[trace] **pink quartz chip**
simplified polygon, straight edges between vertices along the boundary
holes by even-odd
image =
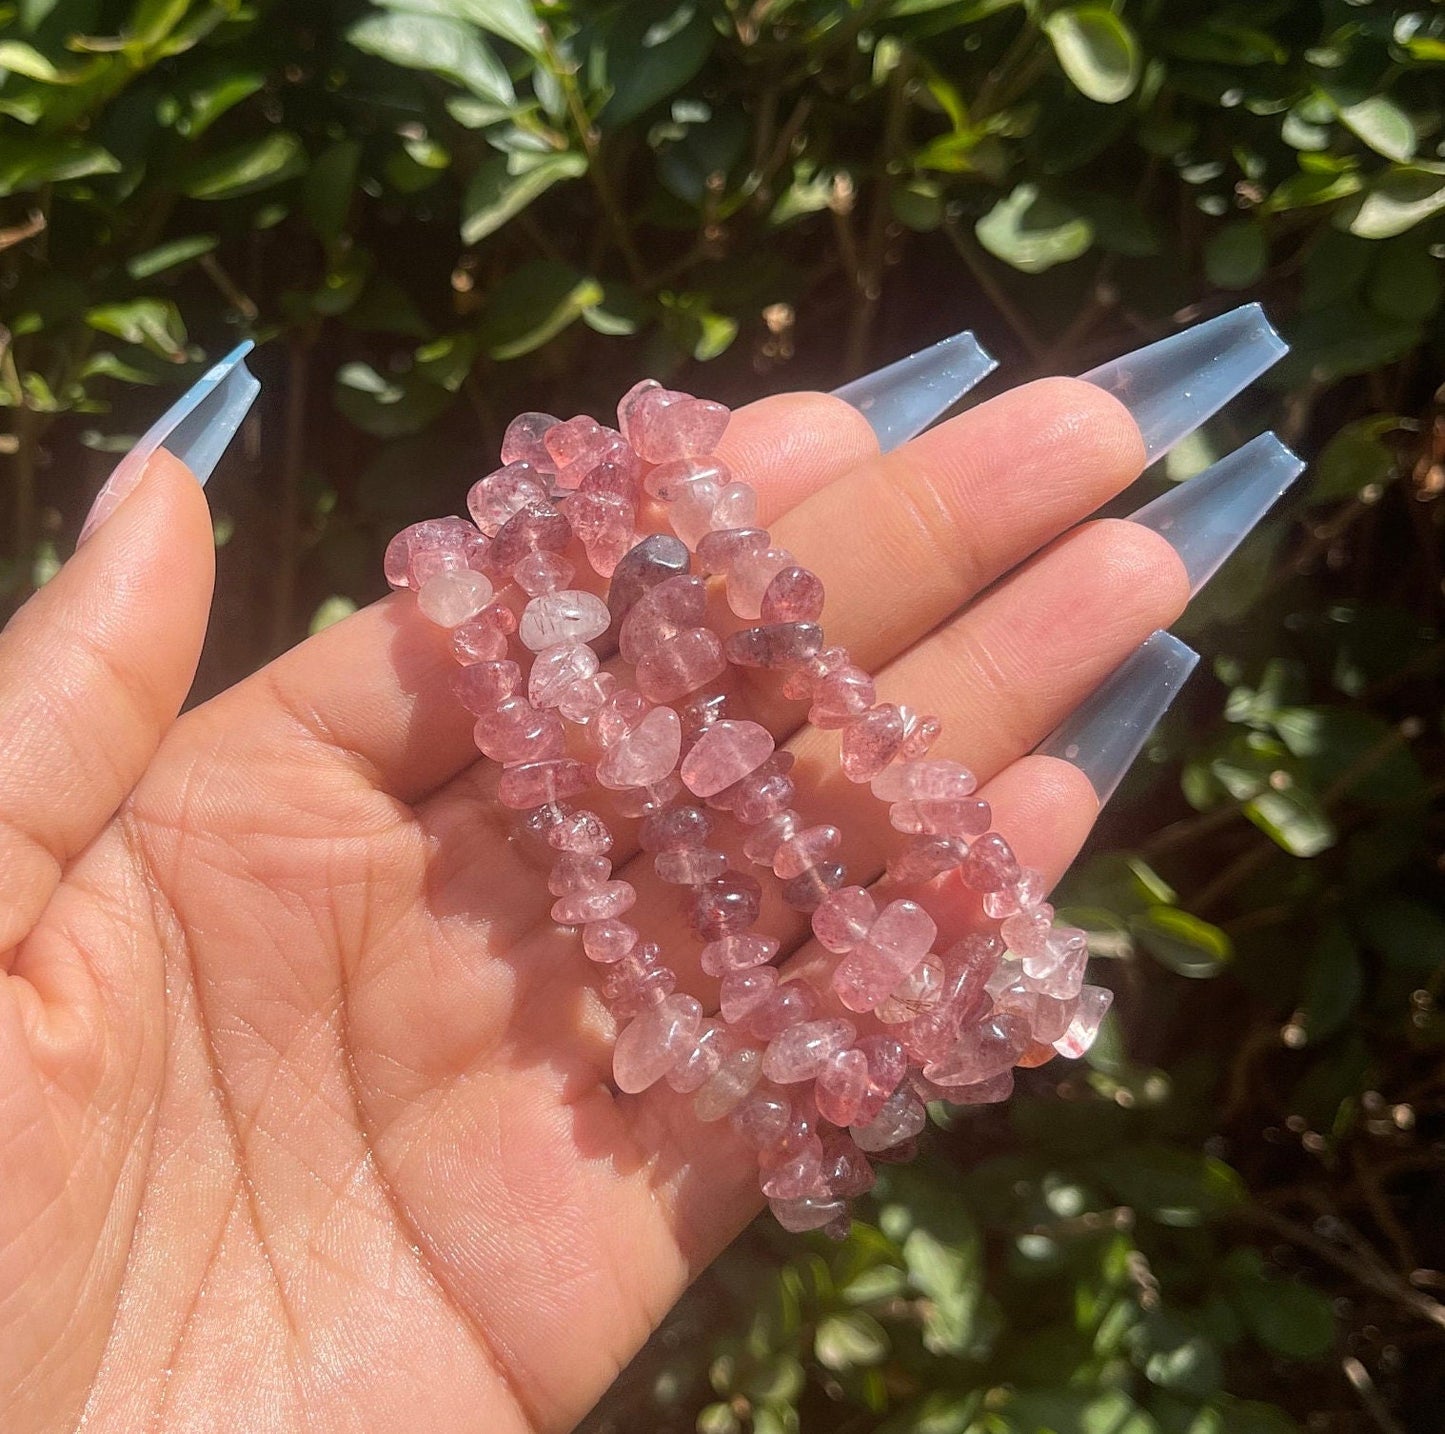
[[[639,1093],[663,1077],[676,1064],[687,1056],[696,1042],[702,1023],[702,1007],[694,997],[679,994],[669,996],[650,1010],[638,1016],[618,1034],[613,1055],[613,1074],[619,1089],[627,1093]]]
[[[764,1053],[763,1070],[764,1076],[778,1084],[788,1084],[813,1079],[833,1055],[851,1046],[857,1035],[856,1027],[847,1020],[831,1018],[794,1023],[772,1039]]]
[[[775,742],[768,730],[752,720],[718,721],[705,731],[682,761],[680,774],[685,785],[697,796],[708,797],[722,791],[760,767],[774,751]]]
[[[676,768],[681,751],[682,738],[680,718],[671,707],[657,706],[624,736],[609,748],[597,767],[597,779],[600,785],[613,790],[649,786],[660,781]]]

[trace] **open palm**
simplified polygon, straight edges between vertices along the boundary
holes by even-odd
[[[0,987],[0,1426],[12,1431],[99,1430],[562,1430],[592,1405],[688,1282],[755,1212],[753,1159],[722,1123],[703,1127],[667,1087],[622,1097],[609,1085],[611,1025],[573,935],[550,924],[545,880],[494,800],[495,768],[475,758],[468,716],[450,695],[447,643],[401,593],[326,631],[177,721],[203,636],[212,575],[211,532],[201,489],[163,454],[137,489],[0,636],[0,947],[8,973]],[[1182,608],[1188,584],[1174,552],[1150,530],[1120,522],[1074,526],[1138,474],[1143,448],[1126,411],[1093,386],[1053,379],[1005,395],[881,458],[863,421],[838,401],[803,394],[766,400],[736,414],[723,452],[763,494],[764,522],[829,587],[828,634],[879,675],[880,699],[904,698],[946,719],[939,750],[980,772],[1000,829],[1027,862],[1057,877],[1090,827],[1096,803],[1078,771],[1028,750],[1147,635]],[[741,698],[800,754],[809,816],[843,826],[855,874],[881,872],[889,834],[883,808],[831,770],[825,736],[798,728],[798,707],[760,685]],[[711,997],[675,902],[621,841],[612,855],[687,989]],[[807,962],[805,921],[777,911],[769,917]]]

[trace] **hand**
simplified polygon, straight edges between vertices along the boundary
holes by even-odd
[[[549,924],[545,884],[492,799],[496,770],[475,758],[469,719],[450,694],[447,642],[400,593],[321,633],[221,696],[177,719],[206,629],[213,547],[204,495],[186,469],[162,451],[136,487],[0,637],[0,868],[6,875],[0,943],[0,1426],[12,1431],[93,1430],[566,1430],[595,1401],[688,1283],[757,1210],[754,1163],[723,1122],[703,1126],[665,1085],[631,1098],[610,1088],[610,1026],[575,936]],[[1145,638],[1181,611],[1190,586],[1175,550],[1145,526],[1081,521],[1138,475],[1145,458],[1137,427],[1114,397],[1076,380],[1047,380],[1004,395],[882,457],[856,411],[820,395],[768,398],[734,416],[724,456],[764,494],[764,522],[828,585],[827,632],[879,676],[880,690],[945,718],[942,754],[967,761],[1021,859],[1057,879],[1088,832],[1098,804],[1078,769],[1028,751]],[[835,740],[804,730],[789,735],[804,764],[809,816],[844,826],[853,872],[879,872],[890,835],[881,804],[836,776]],[[672,895],[635,861],[625,872],[691,988],[708,993]],[[785,734],[797,720],[773,684],[756,688],[753,715]]]

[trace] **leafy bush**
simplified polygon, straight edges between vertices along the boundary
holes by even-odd
[[[1087,1068],[1040,1072],[1008,1113],[944,1117],[926,1164],[894,1175],[846,1245],[824,1250],[755,1230],[704,1280],[592,1422],[603,1428],[1155,1434],[1428,1428],[1441,1401],[1442,1168],[1441,637],[1445,398],[1441,396],[1445,12],[1422,3],[971,0],[646,0],[538,5],[522,0],[12,0],[0,6],[0,398],[7,412],[1,586],[11,603],[52,572],[112,456],[173,391],[242,333],[258,336],[267,393],[236,460],[214,487],[223,600],[200,686],[211,689],[378,592],[379,545],[403,520],[448,508],[516,408],[604,409],[628,375],[676,373],[726,397],[836,381],[968,323],[1005,359],[1003,382],[1085,366],[1243,296],[1263,298],[1295,346],[1269,389],[1171,456],[1166,483],[1270,422],[1316,461],[1300,492],[1235,559],[1183,627],[1214,658],[1124,792],[1062,898],[1088,928],[1120,1012]]]

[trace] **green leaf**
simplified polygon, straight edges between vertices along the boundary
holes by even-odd
[[[707,59],[716,38],[710,17],[696,0],[656,3],[631,0],[620,11],[620,21],[606,34],[606,81],[612,93],[597,118],[602,126],[614,128],[626,124],[691,81]]]
[[[1321,807],[1316,795],[1294,784],[1282,790],[1267,789],[1244,806],[1245,815],[1290,855],[1302,858],[1313,857],[1333,846],[1337,838],[1335,827]]]
[[[227,149],[194,165],[184,173],[179,183],[182,192],[194,199],[217,201],[248,195],[283,182],[301,172],[306,164],[304,147],[299,137],[290,131],[280,130]]]
[[[1357,1008],[1363,989],[1363,970],[1355,945],[1343,926],[1336,924],[1330,927],[1315,947],[1308,964],[1298,1021],[1308,1041],[1316,1043],[1325,1040],[1343,1027]]]
[[[19,136],[0,138],[0,197],[35,189],[47,184],[120,172],[121,162],[102,146],[71,138]]]
[[[126,271],[133,280],[145,280],[157,274],[171,270],[213,251],[219,246],[219,238],[214,235],[196,235],[173,240],[130,258],[126,264]]]
[[[587,159],[579,153],[565,152],[537,157],[522,155],[498,155],[483,162],[469,184],[462,203],[462,238],[467,245],[475,244],[501,227],[556,183],[586,174]]]
[[[420,15],[438,16],[476,25],[534,55],[541,55],[544,49],[542,28],[531,0],[376,0],[384,8]]]
[[[176,128],[179,133],[192,140],[198,139],[223,115],[263,88],[266,80],[265,72],[254,69],[240,69],[229,65],[192,72],[185,97],[185,109],[176,117]]]
[[[0,41],[0,72],[7,71],[45,84],[66,85],[82,83],[96,72],[96,62],[68,70],[62,70],[38,50],[23,41]]]
[[[1391,447],[1382,441],[1385,435],[1398,430],[1404,420],[1394,415],[1378,415],[1346,424],[1329,441],[1311,471],[1308,492],[1311,502],[1322,503],[1357,497],[1362,490],[1372,484],[1386,484],[1396,476],[1396,457]]]
[[[1066,6],[1047,17],[1043,26],[1063,70],[1078,90],[1090,99],[1103,104],[1114,104],[1128,97],[1138,85],[1141,63],[1138,45],[1131,29],[1120,16],[1100,3]]]
[[[880,1363],[888,1354],[890,1345],[887,1333],[875,1318],[861,1309],[827,1316],[819,1322],[814,1339],[814,1352],[819,1362],[826,1368],[839,1371]]]
[[[698,1414],[695,1423],[697,1434],[741,1434],[742,1424],[730,1405],[725,1402],[717,1402],[705,1406]]]
[[[1398,162],[1408,161],[1414,155],[1418,142],[1414,124],[1399,106],[1384,95],[1373,95],[1356,103],[1340,108],[1338,112],[1341,120],[1355,135],[1376,152]]]
[[[1021,183],[975,224],[979,241],[991,254],[1025,273],[1038,273],[1081,256],[1093,243],[1093,228],[1088,220],[1064,204],[1045,195],[1033,183]]]
[[[510,76],[491,46],[475,29],[459,21],[432,16],[390,11],[368,15],[347,28],[346,38],[353,46],[398,66],[437,74],[462,86],[478,97],[506,107],[514,106],[516,95]]]
[[[1233,958],[1232,945],[1227,935],[1218,928],[1173,906],[1156,906],[1130,919],[1128,928],[1138,943],[1168,969],[1192,979],[1207,979],[1218,975]]]
[[[555,260],[536,260],[523,265],[493,290],[482,317],[479,332],[482,344],[492,358],[502,360],[517,358],[540,347],[581,316],[585,309],[603,300],[602,285]]]
[[[418,432],[431,424],[451,402],[451,395],[446,389],[428,382],[421,375],[409,374],[395,380],[384,378],[366,363],[354,362],[343,366],[336,378],[335,401],[340,412],[360,429],[379,437],[389,438]]]
[[[172,301],[149,298],[139,298],[131,300],[92,308],[86,314],[86,322],[91,328],[145,348],[163,358],[179,361],[185,358],[186,330],[177,306]]]
[[[316,234],[329,244],[337,240],[345,228],[353,199],[362,149],[356,140],[343,140],[323,151],[312,163],[303,190],[301,207]]]
[[[1226,289],[1245,289],[1254,286],[1263,275],[1268,261],[1268,247],[1263,228],[1255,221],[1241,220],[1230,224],[1213,234],[1205,246],[1204,261],[1206,275],[1214,284]]]
[[[1219,1355],[1212,1342],[1195,1323],[1167,1311],[1155,1310],[1134,1327],[1129,1340],[1149,1382],[1163,1389],[1206,1399],[1219,1388],[1221,1369]]]
[[[313,635],[343,620],[357,611],[357,603],[349,597],[342,595],[333,595],[322,602],[313,614],[309,624],[309,633]]]
[[[1328,1352],[1335,1341],[1334,1317],[1330,1302],[1323,1294],[1303,1284],[1282,1280],[1259,1279],[1242,1282],[1236,1293],[1236,1302],[1250,1332],[1269,1349],[1293,1359],[1316,1359]]]
[[[1351,233],[1365,239],[1383,239],[1402,234],[1445,209],[1445,165],[1417,165],[1392,169],[1380,177],[1351,209],[1341,215],[1341,223]]]
[[[1139,1212],[1167,1226],[1188,1228],[1200,1225],[1237,1207],[1244,1197],[1245,1188],[1238,1174],[1221,1160],[1162,1145],[1127,1145],[1087,1163],[1086,1170],[1096,1179],[1111,1187],[1116,1196]]]
[[[983,1292],[980,1277],[980,1253],[976,1236],[969,1234],[946,1241],[921,1225],[909,1232],[903,1242],[903,1256],[911,1284],[929,1298],[924,1315],[924,1344],[932,1353],[962,1355],[972,1347],[978,1336],[978,1318]]]

